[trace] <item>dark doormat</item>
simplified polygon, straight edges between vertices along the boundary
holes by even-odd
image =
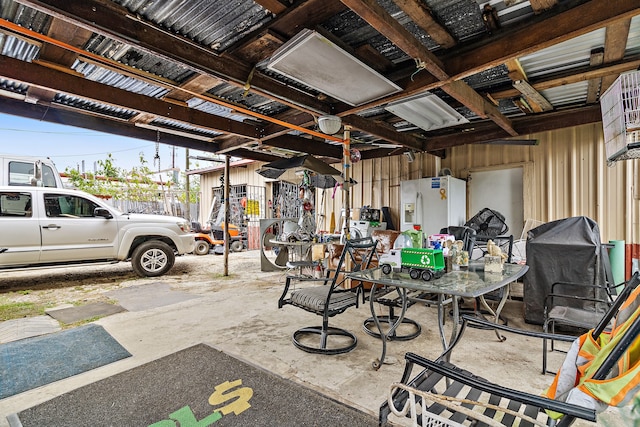
[[[65,427],[134,426],[138,427],[211,426],[377,426],[377,420],[373,417],[329,398],[315,391],[243,362],[204,344],[200,344],[83,387],[8,417],[11,427]]]
[[[83,326],[43,336],[15,341],[0,345],[0,399],[10,396],[47,384],[114,362],[123,358],[131,356],[111,335],[96,323]]]
[[[126,311],[122,306],[115,304],[111,304],[103,302],[98,302],[78,306],[52,310],[47,310],[46,314],[59,321],[66,324],[69,324],[96,318],[103,317],[121,312]]]
[[[119,305],[129,311],[141,311],[178,303],[199,297],[200,296],[178,291],[172,290],[169,284],[161,282],[155,282],[153,283],[129,287],[106,292],[106,296],[117,300]]]

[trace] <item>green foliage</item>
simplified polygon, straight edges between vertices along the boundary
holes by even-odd
[[[140,152],[139,159],[140,165],[133,167],[129,172],[116,166],[116,161],[112,154],[108,154],[107,158],[97,162],[98,167],[96,173],[82,173],[74,169],[65,169],[70,181],[77,189],[102,197],[126,198],[135,201],[147,201],[157,199],[160,188],[159,184],[153,180],[154,173],[149,167],[144,155]]]
[[[200,175],[189,175],[189,204],[195,204],[198,202],[198,198],[200,190]],[[178,200],[183,203],[186,203],[187,192],[186,183],[187,176],[184,172],[180,172],[180,180],[176,184],[174,181],[173,191],[178,190]]]

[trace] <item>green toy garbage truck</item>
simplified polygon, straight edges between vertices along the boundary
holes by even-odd
[[[379,263],[384,274],[389,274],[392,270],[401,272],[408,271],[411,278],[416,279],[421,278],[425,281],[439,278],[445,273],[444,269],[445,265],[444,260],[443,251],[439,249],[413,248],[403,248],[399,249],[392,249],[388,253],[380,255]]]

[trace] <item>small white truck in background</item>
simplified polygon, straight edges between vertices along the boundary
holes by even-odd
[[[51,159],[47,158],[27,156],[21,156],[6,154],[0,154],[0,186],[36,186],[56,188],[62,188],[63,184],[59,173]]]

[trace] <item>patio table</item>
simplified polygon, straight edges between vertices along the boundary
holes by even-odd
[[[380,267],[356,272],[349,273],[347,277],[373,283],[369,299],[371,312],[382,341],[382,352],[380,358],[373,361],[373,367],[377,370],[384,363],[387,340],[403,320],[409,301],[433,303],[433,300],[427,300],[420,297],[426,294],[437,295],[438,317],[438,326],[443,347],[445,352],[457,336],[457,329],[459,321],[458,297],[479,298],[482,304],[494,315],[497,323],[501,311],[508,297],[508,285],[523,276],[528,270],[528,265],[510,264],[504,264],[502,273],[484,272],[484,261],[471,261],[467,269],[448,272],[440,278],[427,281],[419,279],[411,279],[408,273],[395,271],[385,275]],[[401,312],[396,320],[385,334],[375,311],[376,291],[379,287],[397,290],[400,296]],[[447,342],[444,327],[444,306],[451,303],[453,308],[453,321],[451,337]],[[494,313],[486,302],[484,296],[489,293],[504,288],[500,302]],[[496,330],[498,338],[503,339]]]

